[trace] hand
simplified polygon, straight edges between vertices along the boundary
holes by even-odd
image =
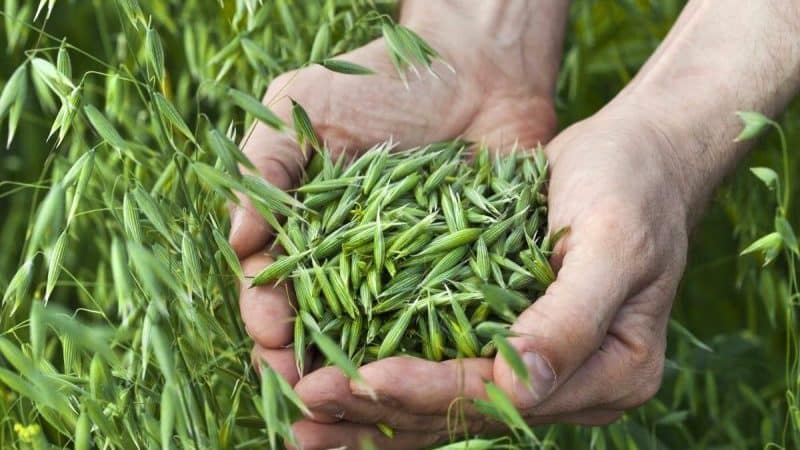
[[[398,76],[381,38],[340,58],[372,68],[378,74],[367,76],[342,75],[314,66],[279,76],[270,86],[263,100],[289,124],[292,98],[304,106],[319,137],[336,154],[346,152],[352,155],[389,139],[406,148],[459,137],[485,143],[496,150],[511,147],[516,142],[523,146],[533,146],[550,138],[557,127],[552,99],[560,54],[562,28],[566,9],[551,2],[532,13],[534,2],[513,0],[502,4],[484,4],[479,6],[467,1],[431,2],[405,1],[401,22],[418,33],[432,45],[454,69],[454,74],[438,63],[433,66],[440,80],[422,71],[420,77],[410,74],[407,88]],[[249,288],[246,282],[242,284],[240,309],[248,333],[255,340],[254,359],[264,359],[293,384],[299,379],[291,348],[293,311],[284,286]],[[283,189],[295,188],[308,156],[290,136],[257,124],[243,149],[266,180]],[[230,239],[247,275],[254,275],[273,260],[262,252],[271,237],[271,230],[245,198],[233,212]]]
[[[512,329],[519,335],[509,340],[528,365],[533,389],[518,384],[503,357],[466,359],[437,363],[409,357],[393,357],[365,365],[359,370],[367,383],[377,393],[378,403],[372,402],[359,383],[349,383],[337,368],[323,368],[301,379],[295,388],[314,414],[314,421],[299,422],[294,429],[305,450],[339,447],[358,448],[359,436],[370,436],[380,449],[408,449],[425,447],[448,438],[448,432],[462,430],[464,425],[448,422],[448,409],[460,399],[485,398],[484,381],[493,381],[506,391],[531,425],[558,422],[597,425],[614,421],[627,409],[638,406],[655,394],[661,383],[667,325],[670,309],[686,260],[688,219],[682,179],[675,167],[675,153],[665,133],[639,111],[626,107],[611,107],[565,131],[545,148],[551,163],[549,223],[552,231],[568,225],[571,229],[556,248],[552,261],[559,270],[556,282],[518,318]],[[496,433],[503,429],[462,403],[471,433]],[[395,439],[386,439],[371,423],[386,423],[396,429]]]
[[[362,367],[360,372],[379,397],[376,405],[334,368],[320,369],[300,381],[295,388],[314,413],[315,422],[303,421],[294,426],[304,450],[342,446],[358,449],[361,436],[370,436],[380,449],[410,449],[428,446],[447,437],[447,408],[463,406],[468,423],[453,425],[456,433],[465,425],[472,433],[500,431],[498,425],[485,420],[458,399],[484,398],[484,381],[494,381],[509,394],[531,424],[560,422],[596,425],[614,421],[624,410],[641,404],[654,394],[660,385],[669,310],[685,264],[688,230],[713,190],[747,150],[747,143],[733,143],[741,127],[733,111],[754,110],[775,115],[800,89],[800,57],[797,40],[785,39],[800,30],[800,8],[791,0],[780,0],[768,8],[753,2],[738,2],[736,9],[724,2],[691,0],[664,42],[631,83],[601,112],[561,133],[546,149],[551,161],[550,229],[571,226],[571,231],[557,247],[553,259],[559,275],[548,291],[520,316],[513,329],[520,335],[511,342],[530,365],[533,390],[518,386],[502,358],[436,362],[401,357],[385,359]],[[388,440],[372,424],[386,423],[398,430],[394,439]]]

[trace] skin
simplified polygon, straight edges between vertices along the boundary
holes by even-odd
[[[461,405],[469,432],[502,432],[498,425],[482,418],[462,399],[485,398],[483,383],[491,380],[506,391],[530,423],[606,424],[651,398],[660,387],[670,309],[685,266],[689,233],[713,190],[747,150],[746,144],[733,142],[742,126],[732,112],[749,109],[775,116],[800,89],[800,8],[795,1],[691,0],[661,46],[632,81],[613,101],[593,116],[566,129],[545,147],[551,163],[549,224],[553,230],[569,225],[571,231],[558,245],[552,260],[559,274],[546,293],[521,314],[513,328],[520,336],[509,340],[529,366],[532,388],[519,384],[503,358],[432,362],[406,357],[389,358],[363,366],[359,371],[378,398],[375,402],[361,385],[349,382],[336,368],[320,368],[298,380],[290,347],[292,310],[281,288],[242,289],[241,313],[255,344],[254,357],[264,358],[291,381],[314,415],[296,424],[294,430],[303,449],[359,448],[361,436],[369,436],[380,449],[422,448],[448,439],[448,407]],[[391,136],[405,146],[465,135],[503,151],[516,137],[524,146],[547,140],[555,129],[551,102],[566,3],[507,2],[497,11],[486,1],[474,12],[465,7],[466,2],[406,2],[403,21],[433,43],[456,68],[456,74],[439,81],[425,77],[411,81],[411,95],[398,86],[378,41],[347,56],[352,60],[381,70],[380,80],[344,78],[314,70],[298,74],[287,88],[307,108],[322,138],[352,152]],[[259,128],[245,147],[269,181],[287,189],[302,162],[286,139]],[[233,219],[232,242],[250,275],[269,263],[269,257],[258,252],[268,240],[269,230],[245,209]],[[470,64],[474,47],[457,43],[470,51],[464,60],[456,48],[448,48],[450,18],[455,30],[476,29],[475,37],[461,32],[458,39],[476,39],[479,50],[507,69],[498,74],[483,64]],[[386,423],[396,429],[395,439],[385,438],[373,424]],[[275,90],[271,88],[265,99],[286,115]],[[434,28],[421,16],[443,18]],[[421,12],[436,7],[435,14]]]

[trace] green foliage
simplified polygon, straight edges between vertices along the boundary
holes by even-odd
[[[386,20],[395,5],[385,0],[266,1],[3,0],[1,31],[6,52],[0,65],[2,140],[10,149],[0,151],[0,292],[0,448],[219,448],[266,448],[286,430],[281,420],[301,409],[274,375],[258,380],[250,364],[250,345],[238,317],[235,273],[239,269],[222,237],[228,227],[224,201],[242,186],[280,207],[287,199],[235,169],[244,160],[235,145],[254,119],[285,127],[257,100],[271,79],[284,71],[315,63],[334,71],[369,76],[370,70],[336,58],[341,53],[386,33],[397,50],[391,54],[400,69],[429,64],[437,55],[414,35]],[[513,435],[494,441],[480,440],[445,448],[548,448],[637,449],[782,448],[800,447],[797,385],[798,341],[794,308],[797,297],[795,225],[798,208],[791,181],[798,159],[785,144],[800,142],[800,109],[794,104],[777,133],[768,133],[748,162],[761,182],[744,168],[724,187],[695,236],[687,274],[675,306],[663,387],[656,398],[609,427],[592,429],[564,425],[527,430],[494,387],[486,411],[511,424]],[[574,2],[558,92],[559,113],[565,125],[593,113],[629,80],[667,31],[680,9],[681,1],[580,0]],[[760,236],[773,234],[769,266],[757,257],[737,255]],[[214,176],[232,180],[229,186],[211,186]],[[762,127],[751,120],[747,138]]]

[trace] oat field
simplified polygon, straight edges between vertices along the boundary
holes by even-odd
[[[286,128],[258,99],[275,75],[311,64],[368,78],[369,69],[342,63],[335,56],[392,30],[396,2],[387,0],[2,0],[0,84],[0,426],[0,449],[96,448],[111,449],[166,448],[221,449],[280,448],[290,436],[289,425],[303,409],[286,384],[267,369],[259,378],[250,362],[250,341],[239,318],[237,280],[242,270],[226,238],[229,226],[226,205],[238,191],[261,197],[266,208],[298,219],[287,223],[285,244],[295,245],[321,225],[305,223],[297,199],[323,206],[327,190],[349,180],[329,162],[318,171],[341,177],[321,176],[295,198],[239,173],[236,165],[246,162],[236,146],[254,120]],[[774,124],[744,114],[745,131],[759,141],[754,152],[720,190],[691,240],[689,263],[672,313],[663,386],[655,398],[606,428],[555,425],[528,429],[498,396],[485,406],[510,426],[506,437],[459,436],[448,449],[800,449],[800,346],[794,304],[800,296],[796,264],[800,251],[791,225],[798,225],[797,181],[800,105],[796,103]],[[620,90],[663,38],[683,5],[677,0],[573,0],[557,94],[559,128],[592,114]],[[521,236],[503,234],[508,260],[476,259],[472,267],[452,263],[465,256],[451,242],[479,242],[480,213],[453,215],[451,198],[429,196],[438,175],[433,171],[398,195],[417,203],[440,202],[445,215],[429,219],[449,235],[432,243],[454,254],[401,267],[387,266],[385,257],[418,239],[395,230],[427,217],[401,208],[393,222],[353,224],[346,237],[385,273],[407,271],[408,285],[439,286],[437,277],[424,278],[415,268],[424,263],[441,277],[490,280],[493,266],[519,281],[519,289],[539,292],[552,276],[546,260],[550,237],[541,237],[525,254]],[[384,306],[368,312],[396,322],[376,332],[382,344],[358,354],[370,326],[355,319],[360,306],[337,297],[335,286],[322,287],[322,297],[306,296],[307,320],[295,330],[346,371],[356,362],[393,353],[406,325],[392,296],[364,281],[365,296],[381,297]],[[477,305],[466,312],[491,317],[476,342],[445,341],[454,354],[504,352],[503,321],[510,312]],[[298,245],[291,265],[261,275],[260,283],[286,276],[327,278],[313,257],[327,257]],[[340,307],[354,320],[334,340],[302,327],[326,318],[323,309]],[[399,157],[385,168],[361,169],[371,189],[399,193],[389,170],[409,161]],[[534,236],[542,212],[509,205],[507,220],[522,220]],[[299,105],[293,126],[299,138],[317,148]],[[446,358],[425,340],[406,344],[430,359]],[[546,173],[544,160],[520,170],[533,185]],[[506,206],[479,189],[469,194],[488,210]],[[338,263],[333,281],[346,284],[358,275]],[[459,155],[457,142],[439,147],[444,163]],[[337,222],[332,207],[323,231],[335,233],[349,217]],[[437,54],[420,43],[417,57],[422,64]],[[437,318],[433,301],[415,306]],[[388,158],[380,147],[370,157]],[[358,217],[373,218],[367,207]]]

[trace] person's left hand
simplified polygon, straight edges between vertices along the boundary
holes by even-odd
[[[375,403],[358,383],[352,383],[335,367],[322,368],[301,379],[295,389],[314,415],[293,426],[301,448],[308,450],[339,447],[358,448],[363,437],[369,437],[379,449],[421,449],[464,432],[489,434],[502,431],[501,425],[478,414],[465,399],[485,398],[484,382],[492,381],[506,391],[530,424],[563,423],[596,425],[614,422],[625,410],[642,404],[656,393],[661,383],[669,311],[685,264],[690,211],[694,202],[685,192],[685,181],[678,168],[671,136],[639,110],[619,104],[608,107],[596,115],[567,129],[545,148],[551,164],[549,227],[552,231],[567,226],[571,229],[556,247],[552,261],[558,271],[557,280],[518,319],[512,328],[518,336],[509,339],[528,366],[532,383],[531,391],[518,382],[502,356],[434,362],[410,357],[391,357],[362,366],[359,371],[378,397]],[[455,401],[464,408],[466,424],[447,421]],[[379,432],[376,423],[387,424],[396,430],[393,440]]]

